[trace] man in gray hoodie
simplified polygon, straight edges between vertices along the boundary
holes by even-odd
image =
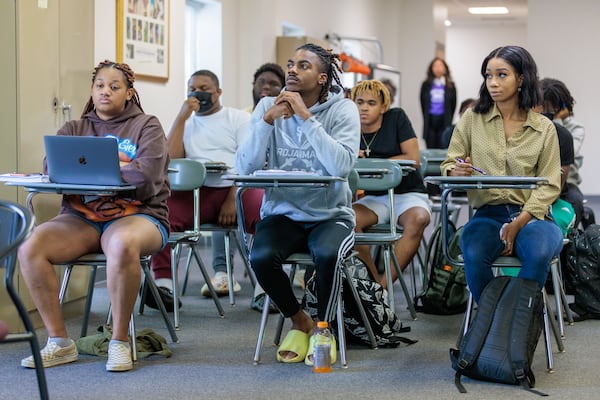
[[[360,133],[360,121],[356,106],[344,97],[339,76],[339,56],[313,44],[307,44],[298,48],[287,64],[286,88],[276,97],[267,97],[261,100],[253,112],[249,135],[236,152],[236,168],[240,174],[250,174],[263,168],[312,173],[317,175],[347,178],[353,167],[358,153]],[[337,288],[342,284],[342,275],[336,272],[336,268],[353,246],[355,217],[351,205],[351,191],[347,181],[342,180],[320,188],[292,187],[266,188],[261,210],[261,220],[257,225],[249,260],[260,284],[286,317],[291,317],[292,328],[278,350],[277,359],[282,362],[302,362],[307,357],[309,334],[316,323],[303,311],[290,286],[289,279],[282,268],[282,260],[296,252],[311,252],[315,265],[319,320],[330,321],[335,317]]]

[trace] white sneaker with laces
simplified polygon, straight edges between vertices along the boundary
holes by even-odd
[[[228,277],[226,272],[217,272],[211,280],[213,286],[217,295],[222,296],[229,294]],[[201,295],[207,297],[211,297],[210,292],[207,284],[204,284],[201,290]],[[236,280],[234,275],[233,279],[233,283],[234,293],[241,292],[241,287]]]
[[[72,342],[68,347],[61,347],[57,344],[53,342],[48,342],[47,344],[40,352],[44,368],[47,368],[68,363],[73,362],[78,360],[78,351],[75,342]],[[35,368],[35,364],[33,356],[25,357],[21,362],[21,366],[28,368]]]
[[[131,353],[131,349],[128,345],[121,343],[110,343],[108,351],[108,360],[106,366],[107,371],[115,372],[128,371],[132,369],[133,365]]]

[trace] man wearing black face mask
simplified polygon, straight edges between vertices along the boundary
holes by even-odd
[[[236,173],[233,164],[238,145],[247,135],[250,115],[244,111],[221,106],[220,97],[222,93],[217,76],[209,70],[200,70],[192,74],[188,82],[188,96],[183,103],[168,135],[169,154],[171,158],[191,158],[206,162],[221,162],[230,167],[227,173]],[[236,225],[235,188],[231,183],[221,179],[221,174],[208,174],[204,185],[201,189],[200,216],[202,222],[231,226]],[[182,231],[193,228],[193,192],[179,192],[172,192],[168,201],[169,211],[169,219],[172,231]],[[152,267],[155,279],[168,310],[173,310],[171,260],[170,247],[168,246],[152,258]],[[213,232],[212,241],[214,275],[212,282],[218,295],[227,295],[229,290],[226,269],[223,232]],[[248,232],[253,232],[255,223],[259,220],[259,213],[262,197],[262,190],[248,190],[243,194],[246,228]],[[210,297],[209,287],[205,284],[200,293]],[[234,280],[234,291],[239,291],[242,287]],[[152,296],[146,296],[147,301],[153,303]],[[154,308],[156,304],[146,304]]]

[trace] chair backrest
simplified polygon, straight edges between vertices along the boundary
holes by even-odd
[[[366,191],[388,191],[388,201],[390,205],[389,210],[389,221],[395,221],[394,198],[394,188],[400,184],[403,175],[401,166],[397,162],[388,159],[366,158],[360,158],[356,160],[354,168],[358,176],[357,189],[362,189]],[[389,231],[392,235],[396,235],[396,223],[389,223]]]
[[[368,191],[383,191],[392,189],[399,185],[402,179],[402,170],[399,164],[392,160],[372,158],[360,158],[356,160],[354,168],[358,176],[357,189],[362,189]]]
[[[421,159],[422,164],[425,158],[425,167],[421,169],[423,177],[430,176],[437,176],[441,175],[440,165],[445,159],[447,155],[447,149],[420,149]]]
[[[1,200],[0,203],[0,266],[8,268],[12,272],[16,264],[16,250],[20,244],[24,241],[32,229],[34,224],[34,216],[24,206],[9,201]]]
[[[169,166],[169,177],[171,190],[178,191],[190,191],[200,187],[203,185],[206,177],[206,169],[203,163],[199,161],[190,159],[181,158],[177,159],[171,159]]]
[[[200,215],[199,211],[200,205],[200,187],[204,184],[206,176],[206,166],[201,162],[196,160],[180,158],[181,159],[171,159],[169,166],[169,177],[171,190],[176,191],[188,191],[192,190],[194,194],[194,231],[198,232],[200,228]]]

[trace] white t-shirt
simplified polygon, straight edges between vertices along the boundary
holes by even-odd
[[[236,173],[234,165],[236,152],[239,144],[248,134],[249,124],[251,115],[244,111],[228,107],[223,107],[218,112],[205,116],[200,116],[194,113],[185,123],[183,143],[186,157],[206,162],[222,162],[231,167],[226,173]],[[231,181],[223,181],[220,174],[208,173],[204,186],[211,187],[225,187],[233,185]]]

